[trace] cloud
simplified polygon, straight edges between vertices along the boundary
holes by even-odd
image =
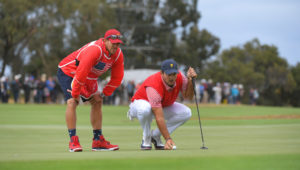
[[[241,1],[235,0],[229,0],[225,1],[219,0],[204,0],[198,2],[198,8],[202,16],[199,23],[200,30],[201,29],[205,28],[221,39],[221,48],[224,49],[232,46],[241,45],[254,38],[258,38],[263,43],[277,46],[281,56],[287,59],[289,63],[293,65],[297,62],[300,62],[300,17],[300,1],[292,0],[281,1],[277,0],[272,1],[248,0]]]

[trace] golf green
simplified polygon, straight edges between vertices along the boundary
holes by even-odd
[[[178,150],[166,151],[140,151],[140,147],[142,136],[142,130],[137,120],[131,121],[126,118],[127,106],[103,106],[103,133],[109,142],[120,145],[119,151],[91,152],[92,134],[92,129],[89,122],[89,105],[80,105],[77,112],[77,132],[84,152],[74,153],[68,152],[68,135],[64,119],[65,105],[16,105],[10,104],[6,105],[0,104],[0,169],[171,169],[271,169],[300,169],[300,108],[281,107],[243,106],[222,105],[218,106],[212,105],[200,106],[200,112],[205,143],[208,150],[201,150],[202,143],[196,108],[192,105],[193,116],[187,123],[179,127],[172,135]],[[155,128],[155,120],[151,128]]]

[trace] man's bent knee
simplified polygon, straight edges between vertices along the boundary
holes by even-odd
[[[67,100],[67,105],[69,106],[76,107],[78,105],[78,101],[77,101],[73,98],[71,98]]]
[[[92,105],[101,105],[102,101],[102,99],[99,94],[94,95],[91,99],[90,102]]]
[[[187,120],[189,120],[191,118],[192,114],[191,109],[189,108],[187,108],[185,114]]]

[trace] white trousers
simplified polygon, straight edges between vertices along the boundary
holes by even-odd
[[[143,141],[147,141],[151,140],[151,136],[161,136],[160,130],[158,128],[152,131],[152,135],[151,132],[151,127],[152,119],[156,119],[152,111],[151,106],[149,102],[144,100],[135,100],[135,101],[131,103],[129,107],[130,107],[128,114],[129,119],[137,118],[139,121],[143,130]],[[191,109],[186,106],[182,104],[175,102],[173,105],[166,107],[163,108],[164,116],[166,123],[167,128],[170,134],[177,128],[183,124],[188,120],[190,119],[191,115]]]

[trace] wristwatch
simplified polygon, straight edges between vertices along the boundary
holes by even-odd
[[[104,98],[105,96],[103,92],[101,92],[100,95],[101,98]]]

